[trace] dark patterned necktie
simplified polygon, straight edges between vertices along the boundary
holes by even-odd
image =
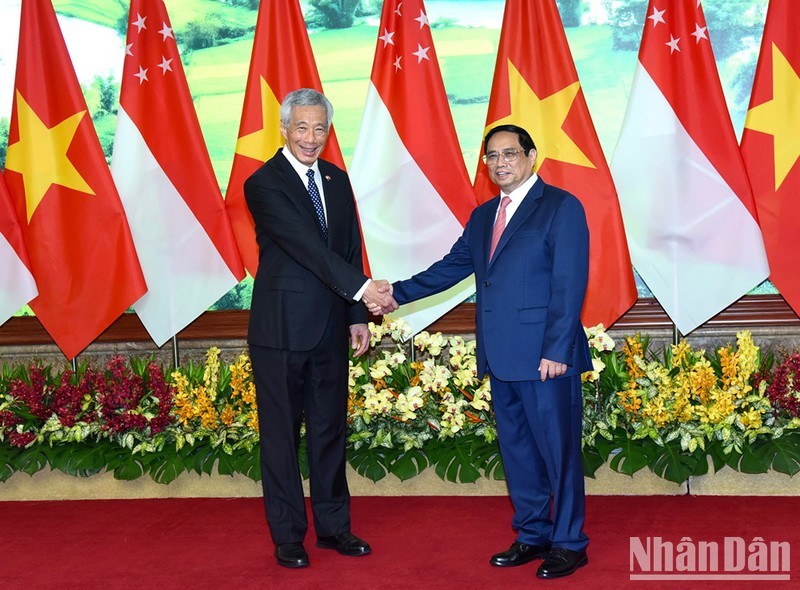
[[[314,179],[314,170],[309,168],[306,174],[308,178],[308,191],[314,207],[324,240],[327,244],[328,238],[328,230],[325,218],[324,211],[319,191]]]

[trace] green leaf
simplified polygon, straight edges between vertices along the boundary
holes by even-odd
[[[186,470],[181,458],[176,455],[164,456],[161,461],[157,461],[150,465],[150,474],[156,483],[167,484],[173,481],[182,473]]]
[[[687,481],[690,476],[694,474],[697,467],[698,458],[696,455],[681,451],[680,444],[676,443],[669,443],[660,448],[656,456],[649,462],[649,466],[652,471],[662,478],[679,484]]]
[[[759,474],[768,472],[772,459],[769,453],[769,447],[756,455],[752,446],[744,447],[738,467],[742,473]]]
[[[723,446],[718,441],[714,440],[707,445],[707,456],[711,458],[714,471],[717,472],[723,468],[729,461],[729,459],[734,460],[737,464],[740,456],[733,453],[725,455]],[[733,457],[730,455],[736,455]]]
[[[42,448],[34,446],[34,447],[23,449],[18,456],[15,462],[16,469],[32,475],[42,470],[48,463],[47,458]]]
[[[779,438],[756,442],[751,447],[754,455],[758,457],[764,463],[771,466],[773,470],[792,476],[800,472],[800,436],[791,434]]]
[[[648,452],[648,447],[653,446],[647,439],[635,441],[629,438],[618,443],[618,452],[611,457],[610,463],[610,467],[614,470],[622,474],[631,475],[648,465],[652,457]]]
[[[428,464],[428,460],[424,453],[418,449],[413,448],[401,454],[391,464],[389,470],[403,482],[417,475],[427,468]]]
[[[584,447],[582,454],[583,456],[583,470],[585,476],[594,478],[596,472],[604,463],[602,456],[596,448],[588,447]]]
[[[378,447],[372,448],[362,447],[361,449],[349,452],[348,461],[355,471],[362,476],[367,478],[374,482],[381,480],[386,476],[389,470],[385,455],[390,450],[383,447]]]
[[[122,462],[113,470],[114,478],[118,480],[124,480],[128,481],[140,478],[144,473],[144,469],[139,460],[130,455],[127,460]]]
[[[435,459],[431,457],[431,462],[435,464],[435,471],[441,479],[452,482],[465,483],[474,483],[481,475],[480,471],[474,466],[475,462],[472,452],[470,442],[459,439],[453,439],[446,444],[442,445]]]

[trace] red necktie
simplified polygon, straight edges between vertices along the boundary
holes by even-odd
[[[490,261],[493,257],[495,250],[506,225],[506,209],[511,202],[510,197],[504,196],[501,201],[500,206],[493,229],[489,254],[489,259]]]

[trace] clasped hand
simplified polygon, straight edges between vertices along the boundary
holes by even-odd
[[[393,297],[393,290],[392,285],[386,280],[383,279],[379,280],[372,280],[365,291],[363,295],[362,299],[370,313],[374,315],[384,315],[396,310],[400,307]]]

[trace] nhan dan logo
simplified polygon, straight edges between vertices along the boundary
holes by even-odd
[[[754,537],[751,541],[741,537],[725,537],[720,541],[696,541],[686,536],[675,542],[655,537],[629,537],[630,580],[760,580],[767,581],[790,580],[790,543],[785,541],[767,541],[760,537]]]

